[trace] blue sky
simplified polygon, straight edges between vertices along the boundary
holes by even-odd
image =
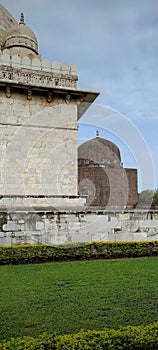
[[[124,166],[131,167],[137,167],[139,171],[139,191],[146,188],[158,188],[158,182],[158,0],[152,0],[57,0],[20,0],[1,0],[1,2],[18,21],[21,12],[24,12],[26,24],[30,26],[37,36],[39,44],[39,50],[43,59],[47,58],[51,61],[56,60],[60,62],[76,63],[79,77],[79,88],[97,91],[101,92],[91,110],[80,120],[79,135],[79,142],[95,137],[95,133],[98,128],[101,136],[114,141],[120,148]]]

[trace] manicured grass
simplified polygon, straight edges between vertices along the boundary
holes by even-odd
[[[148,258],[143,258],[112,260],[80,261],[59,263],[50,263],[34,265],[0,266],[0,294],[1,292],[0,302],[1,322],[0,333],[1,339],[27,335],[36,336],[45,331],[49,333],[57,332],[59,334],[78,332],[81,329],[103,329],[104,327],[117,328],[121,325],[139,325],[151,323],[158,320],[158,257],[152,257]]]

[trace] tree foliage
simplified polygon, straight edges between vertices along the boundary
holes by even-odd
[[[158,189],[156,189],[153,197],[153,203],[158,203]]]
[[[139,202],[144,203],[152,203],[153,201],[153,197],[155,193],[155,192],[156,191],[152,190],[146,189],[148,190],[143,190],[139,195]]]
[[[154,190],[153,190],[145,189],[147,190],[143,190],[139,195],[139,202],[142,203],[151,203],[158,204],[158,189]]]

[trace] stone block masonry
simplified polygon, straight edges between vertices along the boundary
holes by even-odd
[[[70,211],[51,212],[41,211],[23,212],[17,211],[9,214],[4,212],[4,211],[0,213],[0,245],[6,246],[24,244],[58,244],[71,242],[112,241],[110,242],[127,241],[145,241],[158,240],[158,211],[145,211],[140,210],[128,211],[90,211],[92,212],[68,210]]]
[[[76,119],[77,109],[76,104],[72,101],[68,103],[63,99],[54,98],[52,102],[48,103],[46,99],[40,94],[38,95],[34,94],[31,100],[27,100],[27,95],[13,89],[11,98],[8,99],[5,94],[5,90],[1,88],[0,93],[0,166],[1,175],[0,188],[0,193],[4,195],[35,195],[40,194],[73,195],[77,195],[77,117]]]

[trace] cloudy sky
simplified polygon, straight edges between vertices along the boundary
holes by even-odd
[[[112,140],[120,147],[124,166],[131,167],[137,167],[139,171],[139,190],[158,187],[158,55],[158,0],[44,0],[1,0],[1,2],[18,21],[21,12],[25,13],[25,21],[35,33],[39,42],[39,50],[43,59],[47,58],[51,61],[56,60],[60,62],[76,63],[79,77],[79,88],[84,89],[99,91],[100,95],[91,109],[80,121],[79,134],[80,143],[85,139],[95,137],[96,128],[100,130],[100,136]]]

